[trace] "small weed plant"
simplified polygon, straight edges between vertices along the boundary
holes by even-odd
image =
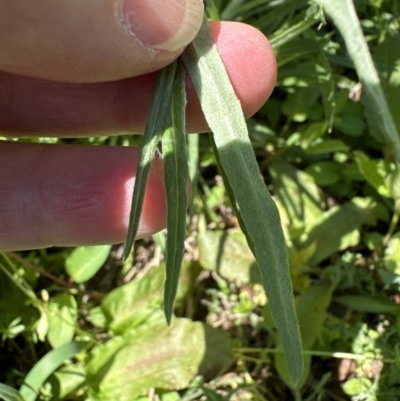
[[[276,54],[279,72],[276,90],[259,112],[246,123],[209,30],[206,17],[199,34],[177,61],[159,72],[143,138],[126,245],[85,247],[0,254],[0,399],[7,401],[77,401],[304,400],[394,401],[399,399],[400,283],[399,177],[400,147],[398,101],[400,94],[400,5],[398,1],[304,0],[206,0],[205,6],[208,19],[243,21],[261,30],[270,40]],[[135,242],[148,174],[156,153],[163,155],[168,213],[166,231]],[[210,129],[210,135],[185,135],[185,72],[191,77]],[[137,146],[138,140],[131,136],[74,140],[78,143]],[[187,176],[193,183],[193,197],[187,213]]]

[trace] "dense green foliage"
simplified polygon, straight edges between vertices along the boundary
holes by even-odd
[[[189,210],[185,258],[182,267],[172,326],[166,326],[162,308],[165,273],[163,254],[166,245],[164,232],[136,242],[134,254],[123,263],[123,246],[86,247],[0,254],[0,331],[2,338],[0,361],[0,399],[21,401],[18,388],[27,400],[46,400],[159,400],[163,401],[216,400],[399,400],[400,359],[398,345],[400,341],[400,229],[398,223],[400,208],[395,146],[383,129],[365,77],[362,84],[340,32],[316,3],[298,0],[210,0],[206,2],[210,18],[244,21],[258,28],[270,38],[278,58],[279,73],[276,91],[258,114],[248,121],[248,129],[263,177],[280,210],[287,245],[304,350],[305,372],[298,389],[291,388],[282,352],[254,258],[240,229],[219,174],[208,136],[191,135],[188,140],[190,174],[194,184],[193,203]],[[397,101],[400,95],[400,5],[398,1],[368,0],[355,2],[362,28],[379,74],[396,130],[400,131]],[[80,139],[75,143],[133,145],[137,138],[123,136],[110,138]]]

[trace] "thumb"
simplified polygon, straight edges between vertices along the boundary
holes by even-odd
[[[40,78],[70,82],[89,82],[110,81],[143,74],[159,69],[173,61],[194,38],[202,22],[203,10],[203,0],[82,0],[78,1],[64,0],[0,0],[0,70]]]

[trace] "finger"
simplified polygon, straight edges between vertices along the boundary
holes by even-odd
[[[0,172],[0,250],[11,250],[34,249],[52,246],[96,245],[123,242],[126,236],[133,188],[138,158],[138,149],[118,147],[91,147],[48,145],[36,145],[7,142],[0,142],[0,158],[2,165]],[[149,178],[139,230],[139,236],[149,235],[164,228],[166,211],[163,178],[163,165],[158,158],[154,163]]]
[[[0,131],[12,136],[62,136],[67,137],[120,134],[122,132],[143,132],[147,113],[155,81],[155,73],[120,81],[94,84],[65,84],[28,78],[9,74],[0,74]],[[276,64],[272,49],[264,35],[254,28],[245,24],[224,22],[211,24],[214,37],[236,93],[240,100],[244,113],[248,117],[255,113],[267,99],[272,92],[276,79]],[[203,132],[209,130],[191,84],[188,80],[187,132]]]
[[[115,80],[154,71],[170,63],[195,36],[202,22],[203,4],[202,0],[82,0],[78,1],[62,0],[0,0],[0,70],[47,79],[70,82],[94,82]]]

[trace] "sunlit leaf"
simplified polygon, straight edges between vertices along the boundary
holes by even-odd
[[[67,258],[65,262],[66,270],[70,277],[77,283],[82,283],[88,280],[94,276],[104,264],[108,257],[111,249],[111,245],[104,245],[102,246],[97,246],[79,247],[73,250],[71,254]]]
[[[77,316],[77,304],[75,298],[71,295],[67,293],[63,293],[54,297],[49,301],[47,314],[48,324],[48,329],[47,336],[49,341],[53,348],[55,348],[71,342],[74,336],[75,330],[75,323]]]
[[[121,336],[116,337],[105,344],[95,349],[86,367],[88,382],[90,386],[91,399],[95,401],[111,400],[122,401],[147,393],[150,388],[160,388],[166,390],[178,390],[186,387],[201,368],[209,353],[214,355],[214,360],[208,369],[228,362],[230,358],[230,342],[228,334],[214,329],[205,330],[205,326],[198,322],[193,322],[188,319],[173,319],[169,328],[161,318],[153,323],[147,323],[137,327]]]
[[[240,104],[234,92],[209,30],[208,23],[205,19],[199,34],[183,53],[182,58],[188,70],[195,87],[208,123],[213,132],[212,141],[226,186],[230,195],[231,201],[238,214],[239,221],[259,265],[263,282],[286,356],[292,382],[296,383],[302,373],[302,363],[301,342],[293,300],[286,247],[278,211],[260,175]]]

